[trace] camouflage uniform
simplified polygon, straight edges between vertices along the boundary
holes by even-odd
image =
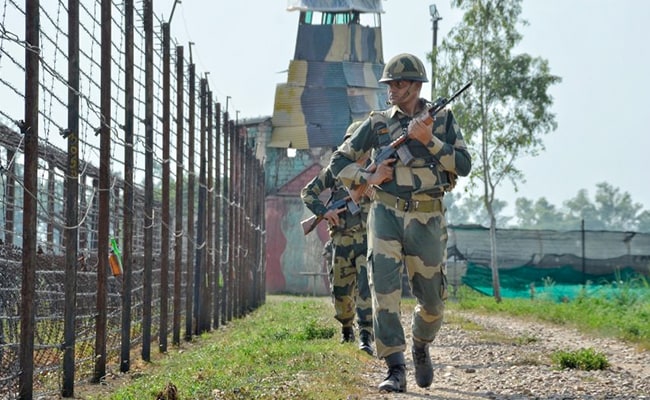
[[[330,268],[331,291],[335,308],[335,318],[341,323],[343,328],[352,328],[356,310],[357,322],[360,336],[365,334],[372,336],[372,307],[366,263],[367,244],[366,221],[369,205],[366,197],[366,201],[360,202],[361,211],[354,216],[347,210],[339,214],[340,222],[338,226],[328,225],[328,230],[332,247],[332,256]],[[347,192],[343,186],[336,181],[329,169],[325,168],[301,190],[301,197],[306,206],[316,215],[324,215],[328,209],[318,197],[326,189],[331,189],[330,203],[338,200],[347,196]]]
[[[374,333],[378,356],[385,359],[391,369],[384,385],[391,391],[405,391],[404,368],[405,335],[400,321],[401,277],[406,266],[411,290],[417,301],[412,320],[413,343],[422,343],[426,346],[433,341],[442,324],[444,303],[447,296],[446,271],[447,230],[442,197],[453,185],[457,176],[466,176],[471,168],[471,160],[458,125],[449,108],[438,113],[433,125],[434,139],[426,146],[417,140],[407,139],[405,144],[415,160],[407,166],[399,159],[394,163],[393,179],[374,187],[373,199],[368,218],[368,265],[373,304]],[[376,152],[406,131],[411,118],[394,104],[389,109],[372,113],[355,133],[334,152],[329,168],[350,190],[366,183],[371,174],[354,162],[369,151],[373,160]],[[431,105],[420,97],[416,106],[420,111]],[[430,378],[418,383],[422,387],[430,385]],[[392,63],[390,68],[401,68],[400,64]],[[387,67],[385,75],[394,72]],[[432,373],[429,359],[428,374]],[[425,81],[425,77],[411,79]],[[424,71],[421,62],[418,70]],[[416,361],[416,380],[418,365]]]

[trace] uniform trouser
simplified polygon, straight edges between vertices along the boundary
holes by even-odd
[[[332,261],[330,274],[332,295],[335,308],[335,318],[340,321],[343,327],[352,327],[356,313],[359,330],[372,332],[372,305],[368,279],[366,260],[367,250],[367,237],[364,230],[356,232],[337,232],[332,237]]]
[[[412,328],[413,338],[423,342],[433,341],[443,322],[444,302],[447,297],[446,281],[447,235],[446,223],[443,212],[402,212],[376,201],[371,206],[368,218],[368,266],[373,305],[373,325],[378,357],[383,358],[397,352],[404,352],[406,348],[404,331],[400,319],[400,310],[403,268],[406,267],[410,288],[417,301],[412,320]]]

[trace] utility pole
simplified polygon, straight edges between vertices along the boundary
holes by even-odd
[[[429,7],[429,11],[432,18],[433,27],[432,54],[431,63],[432,61],[431,76],[431,101],[435,101],[435,80],[436,60],[437,56],[436,51],[437,45],[437,41],[438,21],[442,19],[439,14],[437,8],[435,4],[431,4]]]

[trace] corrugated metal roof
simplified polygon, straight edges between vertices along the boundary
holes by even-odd
[[[292,11],[324,11],[329,12],[350,11],[354,10],[364,12],[384,13],[381,0],[288,0],[287,10]]]

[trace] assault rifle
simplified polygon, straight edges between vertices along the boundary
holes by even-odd
[[[327,211],[340,209],[345,208],[353,215],[355,215],[360,212],[360,208],[358,204],[352,200],[350,193],[345,197],[337,200],[332,203],[327,207]],[[317,216],[312,214],[312,216],[300,222],[303,230],[304,235],[306,235],[316,228],[317,225],[324,219],[322,215]]]
[[[407,166],[413,161],[413,157],[407,147],[401,146],[408,138],[408,131],[405,130],[400,136],[388,144],[380,148],[376,156],[369,165],[365,169],[372,172],[379,164],[388,159],[393,158],[396,152],[398,158]],[[430,125],[434,120],[436,114],[442,110],[456,98],[471,86],[471,80],[455,93],[448,99],[440,97],[426,110],[426,118],[422,119],[426,125]],[[361,198],[368,188],[368,184],[363,184],[349,191],[353,201],[357,201]]]

